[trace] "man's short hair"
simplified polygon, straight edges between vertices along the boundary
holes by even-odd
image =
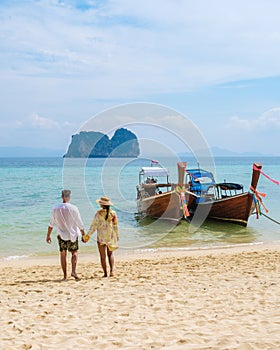
[[[62,198],[69,198],[71,194],[71,191],[69,190],[62,190]]]

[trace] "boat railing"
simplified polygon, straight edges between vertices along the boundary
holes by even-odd
[[[137,188],[137,198],[138,200],[141,199],[147,198],[151,196],[151,194],[150,193],[146,191],[144,187],[140,185],[138,185]]]
[[[143,183],[137,186],[137,198],[146,198],[152,196],[153,196],[167,192],[171,189],[172,185],[171,183]]]
[[[235,183],[231,183],[226,182],[222,183],[217,183],[216,186],[217,198],[225,198],[234,196],[239,194],[244,193],[244,186],[241,184]]]

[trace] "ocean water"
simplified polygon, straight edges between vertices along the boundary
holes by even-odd
[[[148,219],[140,221],[135,217],[136,207],[136,186],[139,180],[138,174],[141,166],[150,166],[150,161],[146,159],[72,159],[50,158],[0,158],[0,259],[23,258],[29,256],[40,256],[57,254],[56,233],[52,234],[53,242],[50,246],[45,242],[45,238],[52,207],[61,201],[60,195],[63,188],[68,188],[72,190],[72,203],[78,206],[86,228],[89,227],[94,214],[100,207],[95,203],[96,199],[105,194],[110,196],[119,217],[120,245],[121,250],[164,249],[193,249],[217,246],[244,244],[254,244],[280,242],[280,225],[262,216],[258,219],[254,216],[250,217],[247,228],[231,224],[211,221],[204,222],[195,232],[189,230],[190,225],[183,220],[177,227],[165,221]],[[216,182],[226,181],[243,183],[245,190],[249,190],[253,162],[257,161],[263,163],[263,171],[272,178],[280,181],[280,157],[264,157],[260,158],[242,157],[219,157],[214,160]],[[266,215],[280,222],[280,187],[261,175],[259,181],[258,190],[266,194],[264,202],[269,211]],[[173,159],[160,159],[160,164],[169,168],[172,182],[177,182],[176,163]],[[96,251],[95,234],[87,244],[80,243],[80,252],[85,253]],[[188,161],[188,167],[196,167],[194,159],[180,159]]]

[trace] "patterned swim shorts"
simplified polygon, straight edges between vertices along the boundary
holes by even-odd
[[[59,236],[57,236],[59,245],[59,248],[60,252],[65,251],[73,252],[78,250],[79,249],[78,242],[78,237],[77,240],[74,242],[73,242],[70,240],[64,241],[66,240],[61,239],[61,237]]]

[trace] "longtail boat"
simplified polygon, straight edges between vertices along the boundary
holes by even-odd
[[[193,216],[198,208],[199,207],[202,213],[207,213],[207,219],[212,219],[229,222],[244,226],[247,226],[248,220],[255,208],[256,204],[254,198],[257,193],[257,186],[262,166],[260,163],[254,163],[253,168],[250,190],[244,193],[244,188],[242,184],[228,182],[216,183],[212,173],[201,169],[194,169],[186,170],[187,177],[186,180],[186,184],[188,201],[188,209],[191,217]]]
[[[178,224],[182,218],[182,213],[179,196],[174,189],[174,187],[169,181],[169,169],[155,166],[150,167],[142,167],[139,173],[139,184],[137,187],[137,207],[138,211],[137,216],[141,218],[146,217],[157,219],[162,219],[171,220]]]
[[[186,163],[178,163],[178,184],[169,183],[169,173],[166,168],[154,167],[143,167],[139,174],[139,184],[137,187],[137,203],[138,213],[143,217],[149,217],[157,219],[168,219],[178,223],[184,218],[190,221],[194,218],[196,213],[200,212],[205,217],[202,219],[212,219],[229,222],[244,226],[247,226],[248,220],[255,208],[256,204],[254,199],[258,194],[257,187],[262,165],[254,162],[250,190],[244,193],[244,188],[241,184],[229,182],[216,183],[213,174],[210,172],[199,168],[195,169],[186,169]],[[164,177],[166,181],[158,181]]]

